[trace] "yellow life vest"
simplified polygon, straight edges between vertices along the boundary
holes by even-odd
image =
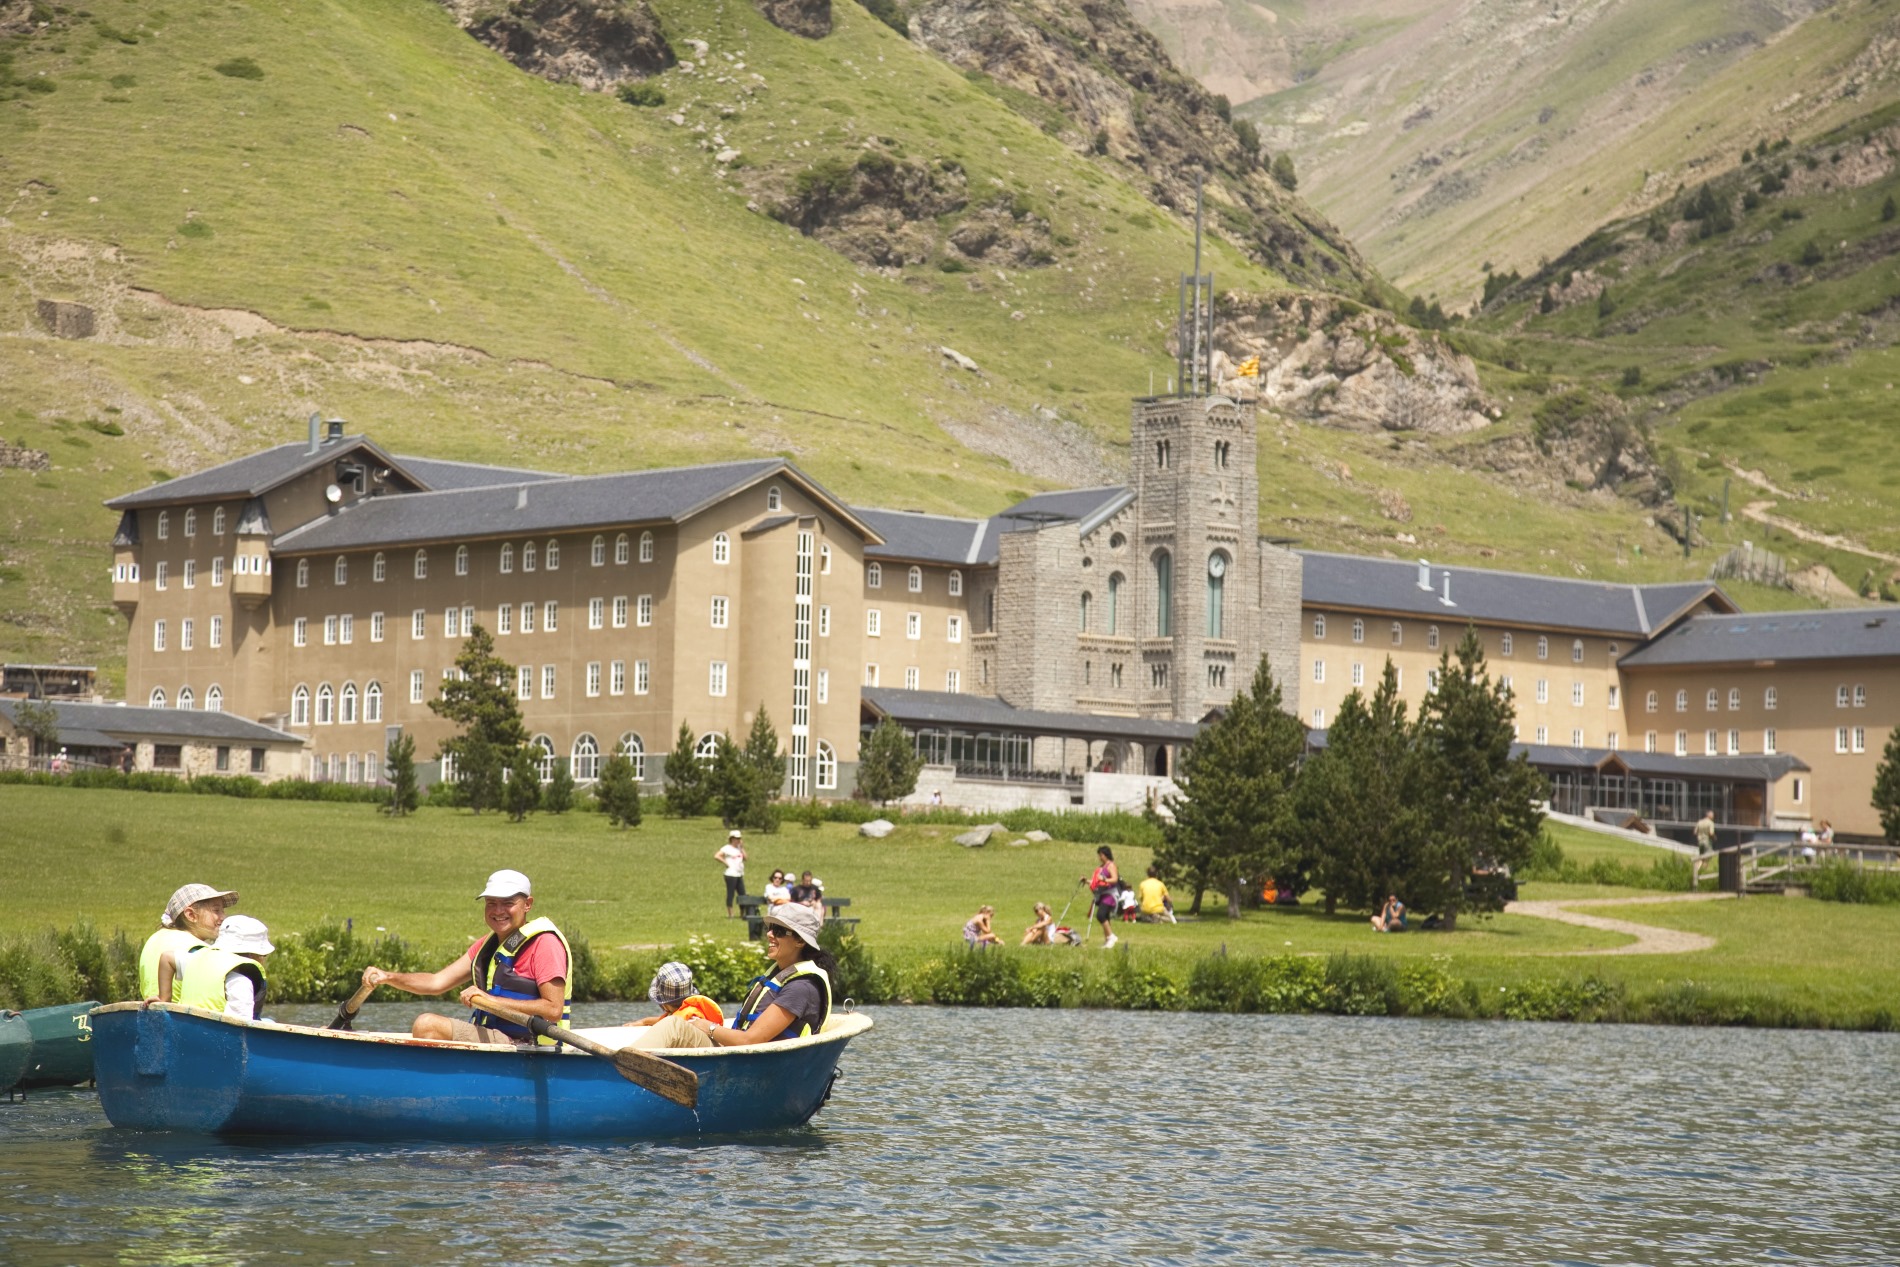
[[[201,944],[200,948],[186,956],[179,977],[183,996],[177,1001],[203,1010],[222,1013],[227,1007],[226,980],[231,971],[241,972],[252,979],[255,987],[252,1019],[261,1018],[266,985],[266,974],[261,962],[228,951]]]
[[[151,935],[142,948],[139,963],[139,986],[141,999],[157,998],[159,962],[165,953],[171,953],[178,963],[174,975],[169,1002],[181,1002],[181,985],[184,960],[191,951],[209,945],[183,929],[162,927]]]
[[[824,1006],[816,1028],[821,1030],[828,1019],[832,1004],[832,986],[827,972],[811,960],[799,960],[789,968],[754,978],[750,989],[740,1006],[732,1028],[746,1031],[773,1004],[784,985],[799,976],[812,976],[820,985]],[[808,1021],[794,1034],[789,1031],[774,1036],[774,1040],[787,1037],[804,1037],[815,1031]]]

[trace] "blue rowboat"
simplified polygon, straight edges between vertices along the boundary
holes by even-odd
[[[100,1008],[90,1016],[100,1105],[114,1126],[252,1136],[503,1141],[658,1138],[771,1131],[804,1124],[827,1100],[840,1055],[850,1039],[871,1029],[869,1017],[836,1014],[819,1035],[751,1047],[700,1049],[665,1054],[699,1075],[698,1108],[688,1110],[625,1080],[610,1061],[566,1049],[522,1049],[412,1040],[406,1035],[358,1033],[235,1019],[182,1005],[123,1003]],[[578,1032],[615,1048],[638,1031],[617,1027]]]

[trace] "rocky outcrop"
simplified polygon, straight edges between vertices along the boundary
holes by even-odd
[[[610,89],[628,81],[648,77],[673,66],[677,60],[654,13],[643,0],[440,0],[463,28],[523,70],[556,82],[573,83],[591,90]]]
[[[1233,365],[1259,356],[1258,399],[1263,406],[1282,415],[1349,430],[1451,434],[1473,431],[1491,423],[1493,411],[1484,396],[1474,364],[1433,333],[1408,327],[1385,312],[1323,295],[1276,295],[1266,297],[1224,296],[1216,320],[1216,379],[1227,379]]]
[[[754,0],[761,14],[774,25],[785,31],[810,39],[818,39],[829,35],[832,29],[831,0]]]
[[[1138,170],[1158,205],[1192,214],[1197,173],[1204,179],[1208,226],[1262,262],[1297,282],[1359,294],[1369,277],[1354,247],[1327,222],[1272,181],[1248,126],[1233,123],[1226,103],[1177,70],[1156,38],[1137,24],[1120,0],[923,0],[909,9],[911,37],[962,70],[981,73],[1048,106],[1030,118],[1080,151],[1097,153]]]

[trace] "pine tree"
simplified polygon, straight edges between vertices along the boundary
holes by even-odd
[[[543,790],[541,799],[543,811],[555,815],[566,813],[573,807],[576,784],[571,771],[569,759],[555,757],[553,776]]]
[[[639,825],[642,819],[642,809],[639,788],[631,759],[622,754],[616,754],[605,763],[592,792],[613,828],[623,828]]]
[[[746,752],[722,736],[718,742],[708,781],[709,795],[714,808],[727,826],[775,833],[779,824],[779,812],[772,803],[767,771]]]
[[[1292,159],[1287,152],[1283,151],[1272,159],[1270,171],[1273,180],[1290,193],[1299,187]]]
[[[1197,738],[1182,760],[1176,778],[1183,793],[1168,800],[1175,817],[1154,857],[1163,874],[1181,877],[1194,888],[1193,909],[1197,914],[1205,891],[1211,888],[1226,894],[1229,917],[1239,918],[1242,897],[1249,884],[1269,874],[1275,861],[1289,860],[1294,828],[1291,794],[1305,748],[1305,727],[1283,709],[1283,697],[1266,658],[1261,659],[1248,692],[1237,695],[1223,716]]]
[[[542,797],[539,762],[543,751],[536,746],[524,744],[512,750],[502,794],[502,806],[508,813],[512,821],[521,822],[539,805]]]
[[[480,624],[472,627],[455,662],[456,672],[443,681],[437,698],[429,701],[430,711],[461,726],[461,733],[443,742],[438,754],[452,759],[457,778],[457,801],[477,813],[499,802],[502,763],[528,739],[515,696],[515,667],[495,655],[492,637]]]
[[[419,805],[419,791],[415,767],[415,742],[413,736],[405,731],[390,744],[386,754],[386,772],[391,785],[390,799],[385,809],[394,817],[401,817],[414,812]]]
[[[787,771],[787,758],[781,753],[778,737],[762,702],[750,730],[744,749],[744,756],[758,774],[760,785],[767,800],[776,799],[784,788]]]
[[[924,759],[916,752],[914,743],[895,720],[886,716],[860,747],[858,788],[867,798],[881,805],[909,795],[915,790]]]
[[[663,772],[666,789],[668,815],[679,817],[692,817],[705,813],[709,798],[708,778],[709,769],[697,756],[693,732],[688,722],[682,721],[675,749],[665,758]]]
[[[1873,781],[1871,803],[1879,817],[1884,835],[1889,845],[1900,845],[1900,726],[1896,726],[1890,733]]]
[[[1410,800],[1426,815],[1422,847],[1400,877],[1398,895],[1415,910],[1440,912],[1445,929],[1453,929],[1460,910],[1502,909],[1500,890],[1473,889],[1472,874],[1523,868],[1539,835],[1548,785],[1523,754],[1512,758],[1514,706],[1509,692],[1490,678],[1476,630],[1468,628],[1455,651],[1442,653],[1435,687],[1421,708],[1418,723],[1418,774]]]
[[[1396,671],[1388,658],[1378,686],[1369,701],[1356,689],[1343,701],[1327,733],[1327,747],[1305,765],[1295,792],[1299,823],[1316,854],[1315,877],[1331,912],[1335,907],[1371,911],[1395,888],[1397,877],[1409,870],[1422,842],[1424,822],[1411,798],[1417,778],[1416,737],[1399,690]]]

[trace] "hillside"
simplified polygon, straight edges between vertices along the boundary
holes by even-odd
[[[314,0],[167,9],[101,0],[85,12],[0,0],[0,438],[0,656],[102,663],[111,683],[124,634],[107,600],[104,497],[300,433],[310,412],[345,418],[401,451],[581,471],[786,453],[847,498],[882,505],[983,514],[1040,487],[1112,477],[1121,468],[1128,398],[1167,385],[1177,276],[1192,260],[1181,174],[1191,162],[1211,174],[1209,268],[1221,282],[1232,351],[1268,350],[1298,406],[1262,443],[1263,524],[1312,543],[1646,579],[1681,569],[1631,550],[1579,562],[1564,549],[1576,539],[1655,544],[1651,510],[1548,463],[1507,401],[1488,402],[1458,349],[1378,310],[1383,285],[1336,230],[1253,168],[1210,97],[1175,72],[1120,11],[944,4],[910,14],[915,41],[851,3],[807,7],[829,24],[821,39],[781,30],[748,4],[695,0],[568,6],[629,23],[646,51],[601,58],[545,20],[457,17],[431,0]],[[606,85],[642,88],[647,106],[621,101]],[[1463,419],[1449,431],[1420,426],[1419,417]],[[1329,375],[1341,391],[1291,390]]]
[[[1875,0],[1677,0],[1508,0],[1479,6],[1448,0],[1133,0],[1134,11],[1188,70],[1233,99],[1236,115],[1256,122],[1269,151],[1293,154],[1302,192],[1397,284],[1461,307],[1479,290],[1483,262],[1501,269],[1534,267],[1607,220],[1644,211],[1676,189],[1732,167],[1740,151],[1762,140],[1813,135],[1900,94],[1900,31],[1892,6]]]
[[[1704,559],[1744,540],[1788,558],[1791,566],[1825,565],[1851,589],[1892,601],[1900,563],[1900,450],[1892,441],[1900,420],[1900,210],[1900,106],[1894,104],[1802,142],[1758,146],[1737,169],[1664,202],[1647,215],[1611,222],[1531,276],[1495,276],[1488,305],[1464,340],[1482,355],[1510,366],[1492,381],[1526,403],[1538,433],[1554,438],[1574,430],[1615,428],[1653,437],[1680,503],[1698,515],[1694,543]],[[1818,593],[1818,573],[1804,587]]]

